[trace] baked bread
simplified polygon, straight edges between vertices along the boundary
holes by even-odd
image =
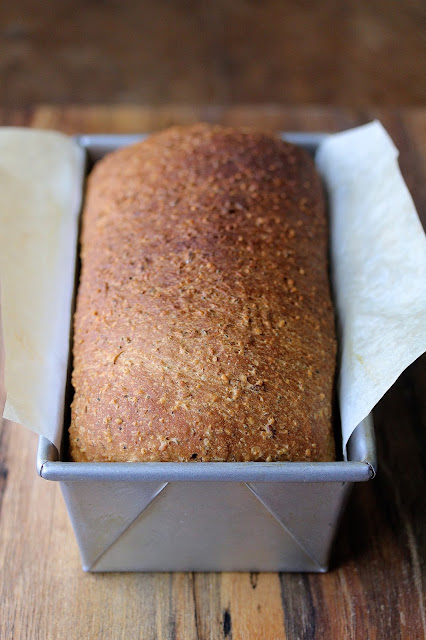
[[[271,135],[202,124],[189,127],[176,127],[154,135],[143,142],[110,154],[96,165],[88,180],[82,235],[82,269],[75,317],[72,419],[70,429],[71,458],[76,461],[319,461],[334,459],[332,408],[336,348],[333,313],[327,270],[327,222],[322,186],[308,153]]]

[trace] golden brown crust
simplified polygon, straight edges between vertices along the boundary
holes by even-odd
[[[331,414],[335,353],[334,320],[327,273],[327,226],[322,188],[311,159],[303,150],[266,134],[198,124],[187,128],[173,128],[150,137],[147,141],[110,154],[95,166],[88,183],[82,233],[82,270],[75,321],[72,421],[70,429],[71,456],[77,461],[223,461],[332,460],[334,455]]]

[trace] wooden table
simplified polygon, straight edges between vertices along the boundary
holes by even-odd
[[[424,2],[415,0],[361,2],[357,0],[324,0],[313,2],[286,0],[204,0],[171,0],[160,2],[156,0],[97,1],[20,0],[0,3],[0,104],[11,107],[43,101],[56,104],[131,103],[159,104],[180,103],[213,103],[226,104],[278,102],[287,104],[394,105],[425,105]]]
[[[424,600],[425,521],[424,516],[425,478],[426,372],[424,356],[408,368],[374,411],[380,469],[376,480],[355,487],[334,551],[332,570],[327,574],[85,574],[81,571],[78,551],[58,485],[38,479],[35,469],[36,437],[22,428],[0,430],[0,477],[1,539],[0,552],[0,638],[17,640],[44,639],[169,639],[303,639],[421,639],[426,631]],[[334,131],[379,117],[398,145],[402,170],[425,225],[425,195],[422,172],[426,135],[425,110],[359,111],[328,108],[166,107],[158,109],[129,107],[63,108],[41,107],[18,111],[0,110],[0,123],[58,129],[67,132],[139,132],[199,119],[285,130]]]

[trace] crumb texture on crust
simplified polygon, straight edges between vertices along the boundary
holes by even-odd
[[[83,219],[81,276],[74,325],[74,365],[72,381],[75,390],[70,431],[71,458],[76,461],[314,461],[333,460],[332,402],[336,349],[333,313],[327,271],[327,223],[322,186],[311,159],[306,152],[273,136],[255,132],[207,125],[171,128],[133,146],[112,153],[97,164],[89,177]]]

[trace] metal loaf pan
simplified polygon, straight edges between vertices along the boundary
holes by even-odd
[[[299,571],[322,572],[327,571],[330,548],[348,495],[353,483],[367,481],[375,475],[376,459],[372,419],[369,415],[356,429],[349,443],[347,461],[301,463],[293,462],[209,463],[77,463],[64,461],[54,445],[43,437],[39,438],[37,465],[39,475],[48,480],[59,481],[79,546],[84,570],[97,572],[112,571]],[[143,139],[145,135],[86,135],[77,137],[77,141],[87,152],[88,168],[109,151]],[[314,153],[324,134],[296,134],[282,134],[287,139]],[[67,445],[67,418],[64,419],[64,450]]]

